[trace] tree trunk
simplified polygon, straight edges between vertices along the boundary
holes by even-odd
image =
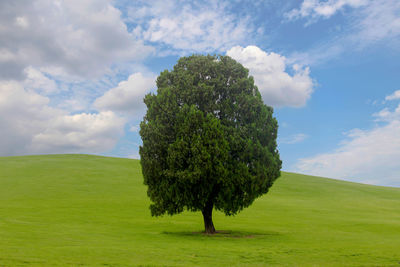
[[[209,203],[209,201],[204,208],[202,212],[204,220],[205,229],[205,233],[208,234],[213,234],[216,232],[213,224],[212,217],[213,203]]]

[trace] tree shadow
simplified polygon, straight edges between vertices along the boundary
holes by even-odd
[[[245,231],[227,230],[217,230],[215,234],[208,234],[203,231],[196,232],[184,231],[171,232],[167,231],[163,231],[162,234],[185,237],[201,237],[231,239],[251,239],[255,238],[257,239],[264,238],[268,238],[280,236],[282,235],[282,233],[270,231],[264,232],[249,232]]]

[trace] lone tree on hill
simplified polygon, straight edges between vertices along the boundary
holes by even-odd
[[[213,208],[223,211],[227,215],[233,215],[251,204],[258,197],[266,193],[276,179],[280,176],[281,162],[276,142],[278,126],[271,107],[264,105],[260,94],[246,68],[228,56],[210,56],[194,55],[181,58],[171,71],[164,70],[157,79],[157,94],[147,94],[143,100],[147,106],[147,112],[140,126],[140,134],[144,143],[140,148],[141,164],[145,183],[148,187],[148,195],[153,202],[150,206],[152,216],[159,216],[165,214],[173,215],[186,210],[203,212],[205,232],[209,234],[215,233],[212,217]]]

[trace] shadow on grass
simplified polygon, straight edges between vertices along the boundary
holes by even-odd
[[[216,238],[263,238],[276,237],[281,235],[281,233],[277,232],[251,232],[241,231],[221,230],[217,230],[215,234],[208,234],[203,231],[201,232],[191,232],[187,231],[169,232],[165,231],[161,233],[163,234],[177,236],[203,237]]]

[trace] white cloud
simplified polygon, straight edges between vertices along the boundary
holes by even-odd
[[[111,110],[117,112],[132,114],[136,113],[141,114],[145,107],[143,100],[145,94],[155,87],[155,76],[146,77],[141,73],[135,73],[130,75],[126,81],[121,81],[117,87],[113,88],[108,91],[102,96],[97,99],[94,103],[94,107],[100,110]]]
[[[45,95],[51,94],[57,92],[57,85],[55,81],[47,77],[40,71],[31,67],[29,67],[25,69],[26,74],[26,78],[24,82],[25,87],[33,89],[39,91]]]
[[[130,127],[129,130],[131,132],[138,132],[140,128],[140,126],[138,125],[134,125]]]
[[[122,18],[121,11],[114,7],[116,3],[110,0],[76,0],[64,1],[37,0],[33,1],[0,1],[0,152],[0,156],[31,154],[56,153],[100,153],[112,149],[124,133],[124,129],[127,119],[107,108],[100,110],[93,109],[93,101],[107,90],[116,86],[120,80],[120,76],[137,69],[144,69],[140,61],[154,51],[152,47],[144,45],[139,36],[129,30]],[[110,107],[118,109],[116,103],[111,101]],[[139,103],[143,98],[139,93],[140,100],[134,99]]]
[[[228,51],[227,55],[235,59],[249,69],[250,73],[254,78],[256,83],[265,103],[272,106],[286,106],[299,107],[304,106],[312,94],[314,85],[310,75],[309,77],[310,72],[308,67],[303,68],[296,64],[291,66],[294,73],[292,76],[286,72],[287,65],[286,62],[286,58],[273,52],[267,53],[256,46],[248,46],[244,48],[240,46],[235,46]]]
[[[63,1],[37,0],[35,1],[0,1],[0,70],[0,78],[24,80],[24,69],[30,66],[40,69],[56,70],[81,77],[97,77],[107,72],[112,64],[142,59],[151,52],[152,48],[146,46],[133,34],[129,32],[121,17],[120,11],[111,5],[110,0],[79,0]]]
[[[30,154],[82,152],[89,153],[98,153],[112,148],[123,133],[125,120],[119,117],[112,112],[70,114],[66,111],[58,108],[50,107],[50,98],[37,94],[33,88],[23,88],[23,83],[13,82],[0,82],[0,123],[1,127],[0,136],[0,155],[4,156]]]
[[[330,0],[326,1],[312,0],[304,0],[301,5],[300,9],[294,9],[286,13],[285,16],[290,20],[294,20],[307,17],[314,20],[321,17],[328,18],[332,16],[339,11],[346,7],[346,6],[356,8],[367,4],[370,0]]]
[[[395,120],[399,120],[400,122],[400,103],[394,111],[390,111],[389,108],[385,108],[382,110],[372,115],[375,117],[376,117],[376,121],[383,121],[390,122]]]
[[[105,111],[97,114],[82,113],[80,114],[59,116],[51,119],[43,130],[33,136],[32,143],[29,149],[33,151],[39,151],[41,153],[79,152],[85,152],[98,153],[103,152],[114,147],[118,138],[123,135],[123,127],[126,121],[110,111]]]
[[[29,27],[29,23],[26,17],[16,17],[15,22],[16,25],[22,28],[26,28]]]
[[[392,94],[385,97],[386,102],[387,101],[400,99],[400,90],[398,90],[396,91]]]
[[[140,24],[135,28],[134,32],[141,35],[144,40],[164,45],[169,50],[174,50],[192,52],[203,52],[224,51],[233,46],[248,40],[254,31],[247,17],[243,17],[235,16],[227,12],[227,7],[228,3],[221,1],[213,1],[188,3],[184,3],[170,0],[171,1],[154,1],[140,7],[131,7],[128,20]]]
[[[400,44],[400,1],[396,0],[375,0],[373,1],[361,1],[362,5],[348,13],[343,28],[345,29],[338,32],[330,38],[318,43],[317,45],[304,52],[295,52],[290,57],[290,62],[302,62],[303,64],[314,65],[336,58],[341,55],[357,52],[370,47],[378,42],[386,48],[399,50]],[[308,18],[313,22],[315,18],[311,14]],[[325,2],[325,4],[334,3],[331,1]]]
[[[357,44],[361,46],[383,40],[392,40],[400,36],[400,1],[396,0],[376,0],[372,1],[369,1],[367,5],[358,12],[355,16],[356,19],[353,27],[357,34],[351,34],[350,38],[352,37],[353,42],[358,42]]]
[[[366,130],[354,129],[347,134],[347,139],[339,145],[335,151],[321,154],[312,157],[300,159],[295,167],[295,171],[308,174],[349,180],[359,182],[393,186],[400,186],[400,104],[395,110],[391,111],[387,108],[373,115],[385,124],[379,125],[370,130]]]
[[[309,136],[303,133],[299,133],[288,137],[279,138],[278,143],[283,144],[294,144],[299,143],[303,141]]]

